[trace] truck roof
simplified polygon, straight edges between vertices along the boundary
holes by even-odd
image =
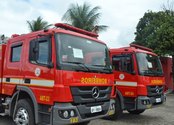
[[[27,39],[25,38],[30,38],[38,36],[42,36],[55,33],[63,33],[77,36],[88,39],[96,41],[100,43],[105,44],[105,43],[100,40],[97,39],[98,35],[94,33],[80,29],[66,24],[59,23],[54,25],[57,26],[58,24],[58,27],[53,28],[46,30],[42,30],[38,31],[25,34],[20,35],[16,34],[12,35],[12,36],[9,40],[13,39],[13,41],[24,38]],[[60,28],[59,26],[60,24]],[[66,28],[63,28],[64,27]]]
[[[158,55],[154,53],[151,49],[141,46],[137,45],[137,46],[134,44],[131,45],[130,43],[130,46],[126,47],[116,48],[110,49],[110,52],[113,53],[126,52],[131,52],[129,53],[137,52],[138,53],[139,52],[146,53],[157,56]],[[131,46],[134,45],[136,46]]]

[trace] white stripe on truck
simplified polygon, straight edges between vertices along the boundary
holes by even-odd
[[[116,81],[116,83],[115,81],[116,85],[125,86],[131,86],[136,87],[137,86],[137,82],[133,82],[123,81]]]
[[[33,85],[44,86],[53,87],[54,85],[54,81],[52,80],[41,80],[31,79],[31,82],[28,84]],[[23,82],[24,84],[24,81]],[[25,84],[26,84],[26,83],[25,82]]]
[[[34,79],[30,79],[30,83],[25,83],[23,79],[15,78],[10,78],[10,82],[7,82],[5,77],[4,79],[3,77],[3,83],[19,84],[24,84],[31,85],[40,86],[49,87],[53,87],[54,85],[54,80],[44,80]]]

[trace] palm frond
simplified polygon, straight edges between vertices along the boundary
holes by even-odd
[[[40,30],[47,29],[51,26],[52,26],[52,24],[48,24],[48,22],[47,21],[43,21],[43,18],[39,16],[36,20],[28,21],[27,22],[28,26],[30,31],[32,32]]]
[[[108,26],[104,25],[97,25],[93,28],[92,32],[97,33],[105,31],[108,29]]]
[[[98,6],[97,6],[93,8],[91,6],[89,3],[85,2],[83,5],[75,4],[71,4],[68,9],[65,13],[62,18],[62,21],[65,21],[70,24],[74,26],[88,31],[92,31],[96,25],[99,26],[97,32],[104,31],[104,29],[108,29],[105,27],[100,27],[100,25],[98,25],[100,17],[101,17],[101,13],[99,11],[101,8]]]

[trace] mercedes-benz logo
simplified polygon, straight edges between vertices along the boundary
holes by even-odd
[[[96,99],[98,98],[100,94],[99,89],[98,87],[94,87],[92,90],[92,97]]]
[[[156,90],[155,90],[158,95],[160,92],[159,88],[160,87],[156,86]]]

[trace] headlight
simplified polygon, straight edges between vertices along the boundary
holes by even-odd
[[[70,111],[70,116],[73,117],[75,116],[75,114],[73,110]]]
[[[66,118],[70,117],[69,116],[69,115],[68,111],[64,111],[63,113],[63,117]]]
[[[67,109],[69,110],[59,110],[58,113],[60,117],[64,119],[68,119],[72,117],[76,117],[77,115],[76,111],[72,109]]]

